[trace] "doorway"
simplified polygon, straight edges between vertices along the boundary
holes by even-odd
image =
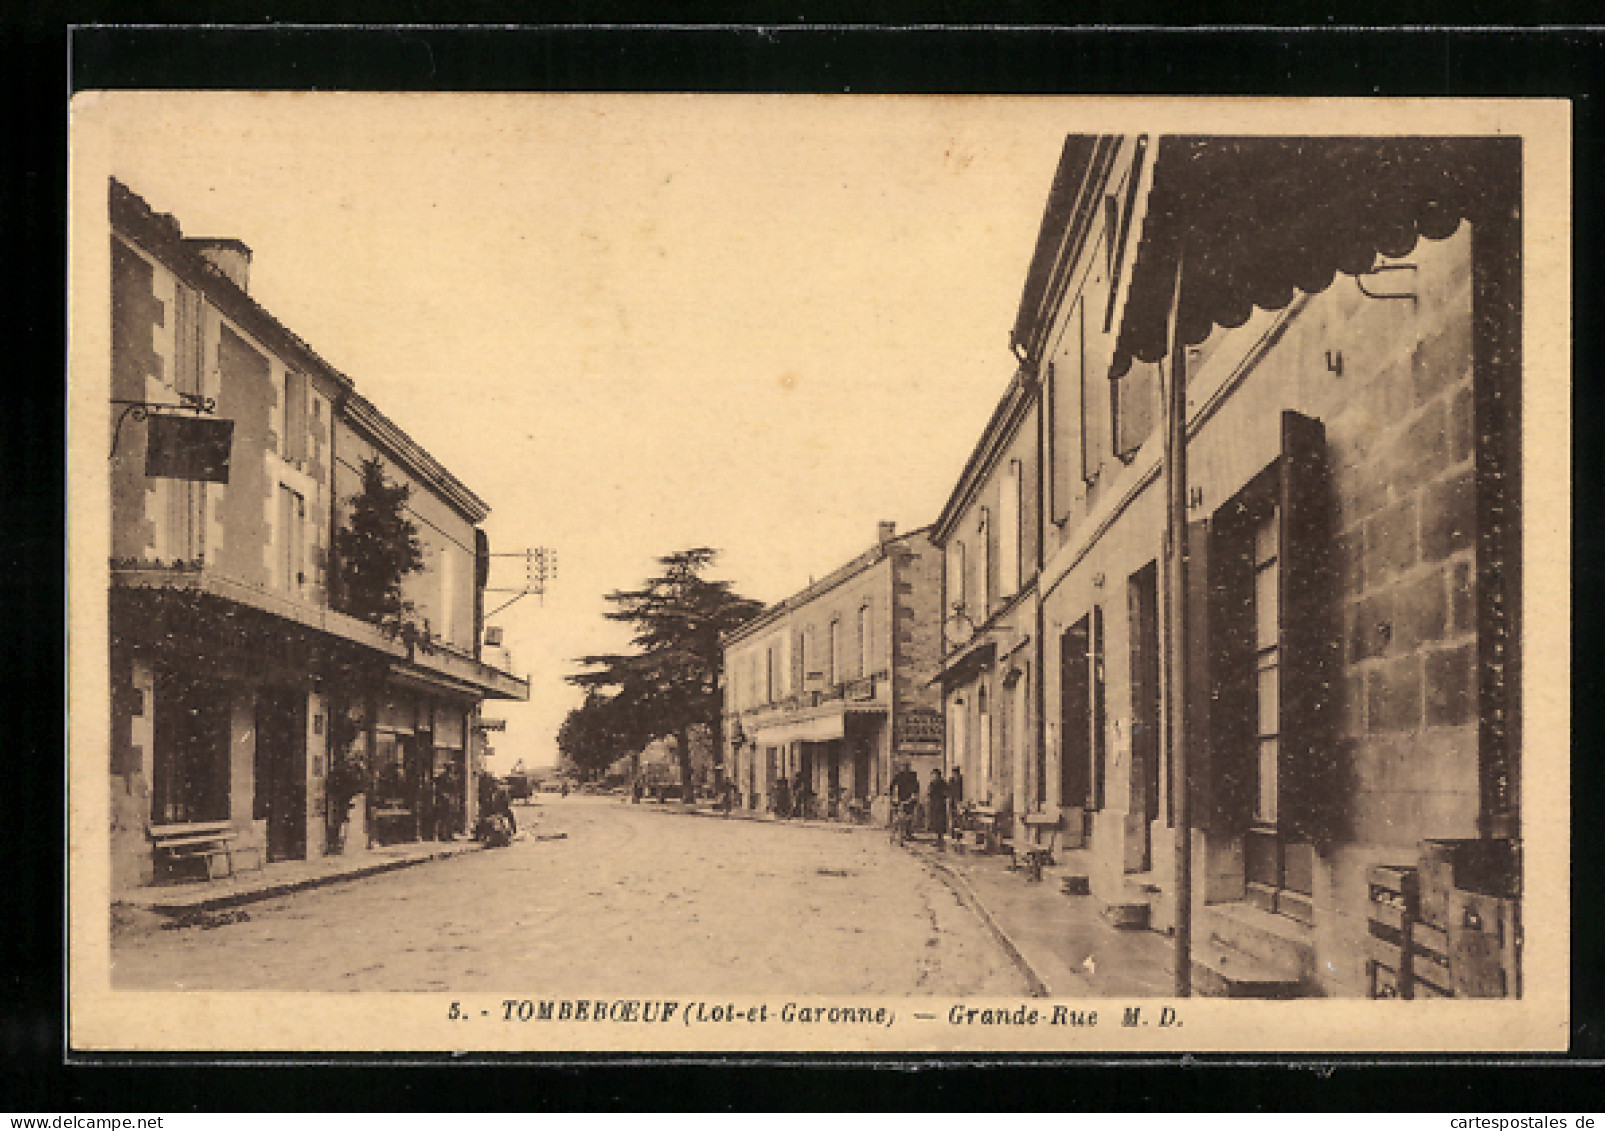
[[[1131,757],[1128,815],[1126,872],[1146,872],[1152,869],[1152,825],[1159,818],[1160,732],[1162,704],[1160,688],[1160,646],[1158,616],[1157,563],[1150,562],[1127,580],[1130,642],[1131,722]]]
[[[306,858],[306,782],[307,774],[306,693],[296,688],[264,688],[258,693],[256,714],[255,795],[252,816],[267,823],[266,857],[269,862]]]

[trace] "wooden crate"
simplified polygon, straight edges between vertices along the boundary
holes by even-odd
[[[1367,931],[1369,990],[1371,997],[1412,998],[1411,933],[1417,910],[1417,888],[1416,869],[1401,865],[1376,865],[1368,869],[1368,918]]]
[[[1485,894],[1455,890],[1451,898],[1448,937],[1451,976],[1456,997],[1497,998],[1520,996],[1519,961],[1520,937],[1518,907],[1515,901]]]

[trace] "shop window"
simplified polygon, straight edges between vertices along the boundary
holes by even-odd
[[[227,685],[201,681],[187,675],[163,674],[157,677],[154,699],[151,822],[164,823],[227,819],[230,815],[230,770],[231,714]]]

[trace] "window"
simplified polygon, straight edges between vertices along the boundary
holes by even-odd
[[[765,647],[765,702],[774,703],[777,698],[776,667],[776,645],[772,642]]]
[[[857,632],[858,636],[858,674],[860,678],[868,677],[872,673],[870,605],[866,601],[858,610]]]
[[[1078,297],[1065,320],[1064,329],[1054,360],[1050,363],[1048,377],[1048,402],[1049,414],[1048,441],[1050,473],[1047,477],[1052,520],[1058,523],[1067,522],[1084,474],[1085,462],[1081,447],[1082,431],[1080,405],[1084,351],[1083,301]]]
[[[1021,530],[1022,514],[1021,495],[1022,483],[1021,460],[1010,460],[1005,469],[1000,488],[999,529],[999,595],[1005,598],[1014,595],[1021,583]]]
[[[993,796],[993,763],[991,718],[987,688],[984,682],[977,686],[977,734],[979,745],[980,772],[986,799],[990,803]]]
[[[979,515],[977,529],[977,553],[976,557],[977,607],[971,616],[978,625],[990,615],[993,594],[990,553],[992,535],[990,510],[982,506]]]
[[[946,583],[948,606],[944,613],[950,617],[956,613],[972,614],[968,604],[967,581],[967,560],[966,547],[964,541],[956,541],[950,546]]]
[[[305,505],[303,496],[281,483],[279,489],[279,517],[278,536],[280,555],[279,575],[281,587],[290,593],[299,593],[304,582],[304,541]]]
[[[1061,704],[1062,720],[1060,805],[1098,810],[1104,807],[1105,779],[1103,636],[1102,609],[1096,605],[1089,615],[1078,620],[1061,638]]]
[[[1194,760],[1201,825],[1240,838],[1247,898],[1259,907],[1307,922],[1313,919],[1314,843],[1337,832],[1345,814],[1340,811],[1330,673],[1337,668],[1337,598],[1331,563],[1331,525],[1325,480],[1324,432],[1319,422],[1288,411],[1282,416],[1282,455],[1211,516],[1206,533],[1190,542],[1190,615],[1204,618],[1193,634],[1205,641],[1200,686],[1187,694],[1208,721],[1207,742]]]
[[[1108,294],[1108,266],[1105,255],[1096,255],[1085,285],[1079,312],[1082,322],[1080,338],[1081,348],[1080,370],[1082,479],[1089,485],[1098,480],[1110,431],[1109,413],[1111,396],[1108,379],[1111,335],[1102,333],[1097,326],[1089,324],[1087,311],[1103,310]]]
[[[840,628],[840,623],[838,619],[831,619],[828,630],[828,641],[826,677],[826,686],[833,686],[839,682],[840,676],[839,648]]]
[[[307,381],[303,374],[286,369],[284,383],[284,436],[281,448],[284,460],[298,463],[307,457]]]
[[[455,620],[454,616],[456,600],[455,585],[455,546],[448,542],[441,548],[440,577],[441,609],[440,614],[440,636],[449,643],[453,639]]]
[[[1161,383],[1160,363],[1149,363],[1133,359],[1127,372],[1118,380],[1111,383],[1113,415],[1113,449],[1116,456],[1124,462],[1130,462],[1152,431],[1158,418]]]

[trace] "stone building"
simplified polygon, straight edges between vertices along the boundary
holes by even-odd
[[[250,251],[238,240],[186,239],[177,224],[114,179],[110,184],[112,458],[110,591],[112,852],[114,885],[130,887],[160,876],[162,830],[197,824],[223,831],[237,856],[253,851],[269,861],[362,850],[374,839],[412,839],[434,828],[465,831],[473,819],[476,767],[469,736],[482,698],[528,699],[528,684],[479,660],[488,545],[478,525],[489,512],[484,503],[357,392],[353,384],[251,298],[247,291]],[[406,578],[405,595],[416,606],[417,630],[395,636],[335,608],[331,550],[368,457],[378,457],[389,482],[409,485],[408,509],[424,547],[425,569]],[[159,422],[176,418],[230,421],[225,481],[158,466]],[[326,804],[332,740],[355,752],[373,768],[344,826]],[[211,413],[172,410],[185,402],[211,405]]]
[[[724,640],[724,761],[742,807],[761,811],[773,805],[776,781],[786,777],[790,793],[801,781],[816,800],[820,816],[883,815],[894,761],[906,761],[922,774],[939,762],[941,747],[940,697],[930,685],[938,660],[940,557],[922,529],[899,537],[892,523],[882,522],[876,545],[820,580],[769,608]]]
[[[963,801],[998,812],[1006,832],[1016,828],[1032,810],[1040,810],[1046,776],[1037,735],[1039,662],[1031,643],[1038,637],[1036,581],[1039,568],[1039,405],[1033,382],[1024,371],[1015,373],[931,532],[932,542],[942,551],[944,563],[941,620],[943,655],[939,681],[943,693],[947,774],[961,773]]]
[[[1204,992],[1367,994],[1375,865],[1415,866],[1432,842],[1485,849],[1477,857],[1504,862],[1485,883],[1510,895],[1519,889],[1520,361],[1520,141],[1505,140],[1213,138],[1072,135],[1064,146],[1012,335],[1020,368],[932,536],[947,548],[946,657],[951,758],[982,766],[994,799],[1053,823],[1106,911],[1169,932],[1178,926],[1178,752],[1187,765],[1193,977]],[[1177,371],[1185,389],[1185,536],[1167,505],[1166,382]],[[1021,474],[1021,533],[998,519]],[[1167,581],[1184,537],[1185,583]],[[1181,651],[1167,666],[1167,636]]]

